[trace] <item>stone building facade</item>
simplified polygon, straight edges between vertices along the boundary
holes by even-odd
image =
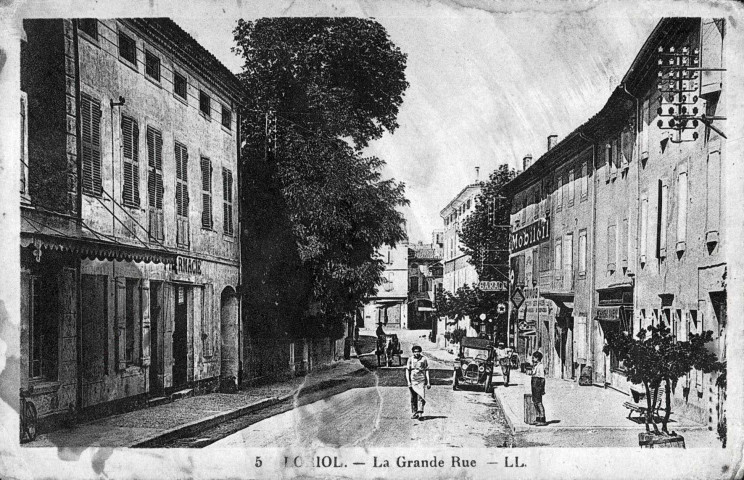
[[[406,304],[408,295],[408,245],[403,243],[393,248],[386,245],[378,249],[378,256],[382,261],[385,267],[382,277],[382,281],[375,296],[368,298],[363,308],[363,323],[366,328],[374,328],[381,322],[384,328],[408,328],[408,309]]]
[[[21,170],[22,231],[21,235],[22,349],[22,386],[49,422],[68,412],[104,413],[180,389],[230,387],[239,378],[239,302],[236,294],[240,278],[238,184],[239,119],[237,115],[240,85],[236,77],[170,19],[76,19],[24,20],[25,39],[21,47],[21,84],[28,152]]]
[[[442,288],[442,281],[443,271],[441,251],[436,244],[424,244],[420,242],[408,245],[408,298],[407,302],[408,314],[408,328],[413,329],[433,329],[436,339],[436,322],[432,323],[434,319],[433,312],[436,292]]]
[[[716,339],[712,348],[723,361],[726,357],[727,305],[727,264],[730,224],[724,221],[734,193],[725,187],[733,153],[726,148],[725,127],[726,84],[723,60],[726,43],[724,19],[668,18],[661,20],[602,110],[549,150],[506,187],[513,202],[511,260],[514,275],[513,286],[527,292],[525,306],[511,312],[526,332],[531,321],[529,299],[538,297],[535,343],[521,342],[525,355],[538,348],[546,354],[549,376],[577,379],[584,372],[594,383],[629,393],[630,388],[620,359],[602,352],[608,331],[636,332],[650,325],[667,324],[678,340],[686,340],[689,334],[712,330]],[[724,413],[724,393],[715,385],[716,375],[693,370],[681,380],[673,395],[673,409],[714,428]],[[669,129],[672,107],[691,113],[686,130]],[[550,228],[543,235],[524,236],[531,222],[546,222]],[[669,92],[676,84],[686,91]],[[662,68],[672,59],[675,69]],[[679,76],[683,66],[695,67]],[[538,290],[535,295],[530,294],[530,284]]]

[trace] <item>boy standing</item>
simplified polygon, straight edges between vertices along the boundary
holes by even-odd
[[[541,352],[537,351],[532,354],[532,363],[533,363],[531,383],[532,399],[536,412],[536,421],[535,425],[540,426],[547,426],[546,420],[545,410],[542,402],[542,397],[545,393],[545,372],[542,360],[543,356]]]
[[[406,376],[411,398],[411,409],[413,414],[412,419],[421,419],[424,411],[426,389],[431,388],[429,373],[428,363],[427,359],[422,356],[422,348],[415,344],[412,348],[413,357],[408,358],[406,372]]]

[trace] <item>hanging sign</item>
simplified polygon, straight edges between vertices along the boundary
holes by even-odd
[[[202,262],[200,259],[196,259],[180,256],[176,256],[176,262],[172,265],[176,273],[201,275],[201,266]]]
[[[550,233],[550,218],[546,217],[535,222],[510,234],[510,252],[515,253],[539,244],[549,239]]]

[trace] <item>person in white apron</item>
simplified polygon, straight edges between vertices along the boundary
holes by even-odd
[[[426,390],[431,388],[428,363],[427,359],[422,356],[422,348],[416,344],[412,348],[413,356],[408,359],[406,371],[406,376],[411,398],[412,419],[422,419],[425,404]]]

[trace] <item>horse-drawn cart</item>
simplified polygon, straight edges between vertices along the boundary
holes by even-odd
[[[396,334],[385,334],[377,337],[377,342],[375,354],[377,355],[378,366],[381,366],[383,355],[385,358],[387,367],[393,366],[392,365],[394,357],[397,356],[399,365],[400,367],[402,364],[402,349]]]

